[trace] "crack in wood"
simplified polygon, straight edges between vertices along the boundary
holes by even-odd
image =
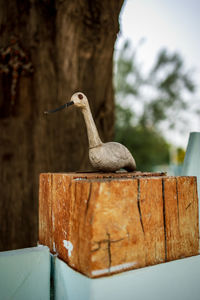
[[[78,236],[77,241],[77,263],[80,269],[81,264],[80,261],[80,240],[81,236],[80,231],[80,218],[77,218],[77,238]],[[80,199],[80,197],[78,198],[77,195],[78,194],[77,191],[77,182],[75,182],[75,198],[73,210],[73,211],[76,216],[75,203],[77,200],[77,199],[81,200]]]
[[[112,263],[111,246],[112,243],[116,243],[121,241],[127,238],[123,238],[116,240],[111,240],[110,237],[110,233],[107,232],[106,234],[108,237],[108,239],[106,239],[99,241],[93,243],[99,244],[98,245],[98,247],[90,251],[92,252],[96,252],[100,250],[103,243],[107,243],[107,247],[106,249],[108,253],[108,269],[110,273],[110,270]]]
[[[177,211],[178,225],[179,231],[180,229],[180,225],[179,227],[180,223],[179,210],[179,199],[178,186],[178,182],[176,177],[176,190],[177,204]]]
[[[92,252],[96,252],[101,249],[101,242],[95,242],[98,246],[98,247],[90,251]]]
[[[92,182],[90,182],[89,192],[86,204],[85,214],[85,218],[87,216],[89,205],[92,193]]]
[[[141,226],[142,228],[143,234],[145,234],[144,227],[143,223],[141,210],[140,203],[140,179],[137,180],[138,184],[138,188],[137,199],[137,205],[139,213]]]
[[[164,179],[162,179],[162,192],[163,208],[163,220],[164,230],[164,234],[165,250],[165,261],[167,261],[167,239],[166,224],[166,216],[165,212],[166,214],[165,207],[165,190]]]
[[[106,239],[98,241],[93,242],[93,243],[98,245],[97,248],[96,248],[92,250],[91,251],[91,252],[95,252],[101,249],[101,245],[105,243],[110,243],[108,242],[112,243],[116,243],[126,239],[127,238],[123,238],[116,240],[112,240]]]
[[[193,185],[194,183],[193,192],[193,201],[191,201],[186,207],[186,211],[193,203],[195,198],[196,188],[196,181],[194,178]]]
[[[108,248],[107,246],[108,254],[108,267],[110,273],[110,270],[112,263],[111,246],[110,234],[108,232],[106,233],[108,237]]]
[[[72,209],[74,215],[75,212],[75,209],[76,205],[75,205],[77,198],[77,182],[75,182],[74,189],[74,196]]]
[[[187,205],[186,210],[191,206],[192,202],[191,202]]]

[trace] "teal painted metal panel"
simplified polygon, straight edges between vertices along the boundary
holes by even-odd
[[[38,247],[30,248],[10,251],[0,252],[0,300],[43,300],[50,300],[50,258],[49,251],[48,247],[44,246],[40,246]]]
[[[91,288],[91,279],[90,279],[83,275],[77,272],[72,269],[65,263],[59,259],[56,256],[52,258],[54,261],[54,299],[57,300],[90,300]]]
[[[200,193],[200,132],[191,132],[190,135],[188,143],[185,157],[182,171],[182,175],[193,176],[197,176],[198,178],[198,190]]]
[[[197,176],[197,180],[198,196],[199,200],[200,198],[200,132],[191,132],[190,135],[188,143],[185,157],[183,166],[182,173],[181,175],[186,176]],[[200,204],[199,206],[199,217],[200,215]]]
[[[93,279],[88,278],[72,269],[65,263],[57,258],[55,258],[55,300],[127,300],[186,300],[190,299],[195,300],[200,300],[200,287],[199,283],[200,273],[200,255],[188,258],[174,261],[140,269],[130,271],[108,277]]]

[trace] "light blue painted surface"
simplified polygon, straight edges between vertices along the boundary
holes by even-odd
[[[88,278],[75,271],[69,267],[68,266],[68,265],[56,257],[54,257],[54,299],[57,300],[62,300],[60,299],[67,300],[90,300],[91,290],[91,285],[92,281]]]
[[[198,182],[197,180],[198,186],[198,192],[200,197],[200,132],[191,132],[190,135],[187,148],[185,157],[182,171],[182,175],[193,176],[197,176]]]
[[[200,132],[191,132],[190,135],[187,148],[185,157],[182,171],[182,175],[189,176],[197,176],[197,181],[198,197],[200,200]],[[200,204],[199,206],[199,217],[200,215]]]
[[[199,282],[200,278],[200,255],[188,258],[158,265],[130,271],[119,274],[113,276],[95,279],[90,279],[72,269],[63,262],[57,258],[55,258],[55,300],[148,300],[186,300],[190,299],[195,300],[200,300],[200,286]]]
[[[10,251],[0,252],[0,300],[43,300],[50,300],[50,258],[49,251],[48,247],[42,246],[31,248]]]

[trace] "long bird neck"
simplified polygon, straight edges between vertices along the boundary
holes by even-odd
[[[89,103],[82,111],[85,120],[87,131],[88,136],[89,148],[91,148],[96,147],[102,144],[102,142],[100,138],[95,124],[93,119],[89,105]]]

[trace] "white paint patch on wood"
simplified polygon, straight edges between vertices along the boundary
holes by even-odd
[[[55,217],[52,211],[52,226],[53,232],[55,229]]]
[[[53,251],[56,252],[56,249],[55,242],[53,242]]]
[[[73,245],[70,241],[64,240],[63,239],[63,243],[64,247],[68,250],[68,255],[70,258],[71,255],[72,250],[73,252]]]
[[[126,263],[114,266],[111,267],[106,269],[96,270],[92,271],[92,275],[94,276],[98,276],[113,272],[118,272],[132,267],[138,264],[136,263],[138,262],[128,262],[130,263]]]

